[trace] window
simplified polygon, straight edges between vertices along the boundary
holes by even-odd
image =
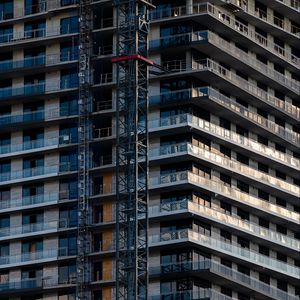
[[[242,135],[240,136],[248,137],[248,130],[238,125],[236,125],[236,130],[237,134]]]
[[[43,252],[42,254],[43,248],[43,241],[41,240],[33,240],[35,241],[23,242],[22,243],[22,253],[23,261],[31,260],[32,258],[36,259],[40,259],[43,258]]]
[[[77,253],[77,239],[76,235],[68,235],[64,236],[61,236],[59,239],[59,256],[76,255]]]
[[[283,198],[276,197],[276,204],[280,206],[285,207],[287,206],[286,200],[282,199]]]
[[[242,164],[249,165],[249,157],[246,156],[239,153],[237,153],[237,161],[241,162]]]
[[[59,194],[60,192],[60,199],[72,199],[77,198],[78,194],[78,184],[76,179],[65,179],[60,181]]]
[[[269,201],[269,194],[266,192],[262,190],[258,189],[258,197],[266,201]]]
[[[2,243],[4,244],[0,244],[0,264],[3,265],[9,263],[9,243]]]
[[[60,60],[63,61],[77,60],[79,56],[78,43],[78,41],[73,39],[72,38],[72,42],[65,42],[60,44]]]
[[[232,208],[230,204],[223,201],[221,201],[220,206],[224,213],[230,215],[231,215],[232,211]]]
[[[76,143],[78,139],[78,129],[77,124],[62,124],[61,126],[60,124],[59,137],[59,143],[61,144]]]
[[[11,139],[10,134],[4,134],[0,136],[0,154],[4,154],[10,152],[11,150]]]
[[[13,18],[13,1],[11,0],[2,0],[0,3],[0,21],[9,19]]]
[[[0,181],[5,181],[10,180],[11,173],[10,175],[11,169],[11,165],[10,161],[8,162],[9,161],[0,163],[0,179],[1,179]]]
[[[45,11],[46,7],[46,1],[44,0],[25,0],[25,13],[26,15],[33,14]]]
[[[239,237],[237,238],[237,242],[242,248],[246,248],[249,249],[250,242],[249,241],[249,240]]]
[[[44,37],[46,32],[46,23],[44,19],[43,21],[35,22],[28,22],[24,24],[24,32],[25,38],[35,38]]]
[[[13,27],[11,26],[5,26],[7,27],[0,28],[0,43],[5,43],[10,42],[13,38]]]
[[[232,268],[232,262],[223,258],[221,258],[221,264],[229,268]]]
[[[229,297],[232,297],[232,290],[229,288],[222,286],[221,287],[221,293]]]
[[[221,127],[225,128],[225,129],[229,130],[231,129],[231,125],[230,121],[229,121],[225,119],[220,117],[219,123]]]
[[[43,120],[44,118],[44,103],[41,101],[38,101],[30,103],[25,103],[23,106],[23,121],[26,122],[30,122],[34,121]],[[39,84],[43,82],[41,82],[37,81],[32,84]],[[31,84],[29,83],[28,83],[29,85]]]
[[[225,157],[231,158],[231,149],[226,147],[222,145],[220,145],[220,151],[224,156]]]
[[[278,232],[282,234],[287,235],[287,228],[278,224],[276,226],[277,233]]]
[[[211,234],[211,227],[210,225],[203,222],[197,221],[196,220],[193,224],[193,231],[201,234],[206,236],[210,236]]]
[[[66,34],[75,33],[79,32],[79,23],[78,16],[74,16],[72,17],[64,18],[60,20],[60,33],[62,34]]]
[[[23,149],[25,150],[35,148],[43,147],[44,143],[44,130],[43,128],[41,129],[37,129],[23,132]]]
[[[260,135],[257,135],[257,139],[258,143],[268,146],[268,139]]]
[[[59,266],[58,271],[58,282],[61,284],[76,283],[76,265],[74,264],[70,264],[70,263],[68,264]]]
[[[249,193],[249,185],[239,180],[237,180],[237,188],[243,192],[248,193]]]
[[[277,288],[286,292],[287,292],[287,282],[283,281],[284,280],[277,279]]]
[[[238,208],[237,209],[237,214],[242,220],[246,220],[249,221],[249,212],[246,211],[242,209]]]
[[[60,100],[60,115],[63,116],[67,116],[74,115],[78,114],[78,98],[75,94],[73,97],[61,97]]]
[[[283,173],[283,172],[276,170],[276,177],[281,179],[286,180],[286,174]]]
[[[279,260],[286,263],[287,261],[287,256],[286,255],[279,252],[277,252],[277,260]]]
[[[77,150],[72,150],[74,151],[61,152],[60,155],[60,172],[65,172],[77,170],[78,163],[78,159]]]
[[[76,68],[71,68],[73,69],[63,70],[61,72],[61,78],[60,85],[61,89],[73,88],[77,87],[79,83],[78,76],[78,72]]]
[[[250,276],[250,269],[248,267],[240,265],[239,264],[237,268],[238,272],[239,272],[248,276]]]
[[[211,207],[211,197],[205,194],[201,193],[195,193],[194,195],[193,193],[192,199],[194,203],[204,206]]]
[[[40,65],[45,64],[45,47],[37,47],[39,48],[28,49],[24,49],[24,66],[29,67],[36,65]]]
[[[44,199],[44,186],[41,182],[40,184],[29,185],[23,186],[22,193],[22,201],[23,205],[27,205],[39,203],[42,203]]]
[[[44,215],[42,211],[38,211],[40,212],[25,213],[23,214],[22,219],[22,229],[24,233],[26,232],[30,232],[34,231],[41,230],[44,219]]]
[[[60,228],[73,227],[77,226],[78,215],[76,206],[68,206],[66,207],[60,208],[59,213],[59,224]]]
[[[270,283],[270,276],[266,274],[262,273],[259,273],[259,279],[260,281],[265,283],[269,285]]]
[[[258,170],[259,170],[263,172],[268,173],[269,171],[269,170],[268,166],[262,163],[258,162]]]
[[[231,233],[227,231],[223,230],[220,230],[220,235],[221,239],[220,237],[221,241],[222,241],[226,242],[231,243]]]
[[[266,246],[259,245],[259,253],[266,256],[269,256],[270,251],[269,253],[269,248],[265,247]]]
[[[42,175],[44,172],[44,158],[42,157],[38,157],[34,158],[27,158],[23,159],[23,175],[24,177],[28,177]]]
[[[3,188],[1,189],[0,190],[0,209],[3,209],[9,207],[10,193],[10,188]]]
[[[259,226],[261,226],[265,228],[269,228],[269,221],[263,218],[259,218]]]
[[[231,186],[231,177],[222,173],[220,173],[220,179],[224,184],[226,186]]]

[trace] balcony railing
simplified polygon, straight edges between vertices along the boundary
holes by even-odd
[[[288,247],[296,251],[300,251],[300,241],[291,237],[255,224],[255,223],[240,219],[237,215],[229,215],[224,213],[220,207],[210,207],[199,204],[187,199],[184,200],[155,206],[151,206],[149,209],[149,213],[150,217],[159,216],[160,214],[173,213],[179,212],[186,211],[206,217],[218,223],[225,224],[232,227],[236,230],[240,230],[248,233],[252,235],[254,234],[263,239],[267,239],[271,242],[280,244],[281,246]]]
[[[163,66],[170,71],[175,73],[182,72],[187,72],[208,71],[212,72],[235,85],[250,94],[262,101],[272,104],[277,102],[277,98],[271,96],[265,91],[252,84],[248,81],[225,68],[215,61],[210,59],[201,59],[203,60],[192,61],[192,65],[188,65],[185,60],[179,60],[162,62]],[[300,93],[300,85],[297,81],[297,84],[290,88],[296,93]]]
[[[45,203],[53,203],[51,202],[57,203],[60,198],[60,194],[56,192],[48,192],[50,193],[41,194],[30,196],[25,196],[19,199],[15,199],[5,200],[0,201],[0,210],[20,207],[34,205]]]
[[[111,73],[104,73],[97,75],[95,73],[94,78],[94,83],[95,85],[99,85],[111,83],[113,82],[113,74]]]
[[[190,241],[195,243],[212,249],[225,254],[236,257],[268,269],[271,269],[275,271],[295,278],[300,280],[300,269],[294,266],[280,261],[270,257],[266,256],[254,251],[247,248],[243,248],[238,244],[227,242],[187,229],[183,229],[181,230],[164,232],[159,235],[154,235],[150,236],[150,244],[162,245],[166,242],[170,243],[171,241],[178,242]]]
[[[0,155],[2,155],[12,153],[16,153],[25,151],[29,150],[38,149],[43,150],[40,148],[46,148],[55,146],[58,147],[61,145],[69,145],[67,144],[75,143],[77,139],[72,137],[68,135],[63,135],[56,138],[50,138],[40,139],[29,141],[28,141],[21,143],[16,143],[0,146]],[[1,125],[1,120],[0,123]]]
[[[196,88],[192,90],[185,90],[179,91],[178,98],[176,96],[176,92],[172,92],[169,96],[175,96],[173,99],[167,95],[169,94],[164,94],[162,98],[165,102],[178,101],[180,97],[186,97],[186,100],[193,98],[209,97],[209,99],[239,115],[248,120],[267,130],[271,133],[276,135],[286,140],[295,144],[300,144],[300,135],[297,133],[284,127],[280,126],[274,122],[267,119],[254,112],[249,110],[245,107],[210,87],[203,87],[199,88]]]
[[[206,270],[213,273],[225,278],[229,280],[247,287],[254,290],[259,293],[267,295],[274,299],[283,300],[281,299],[292,300],[296,300],[300,299],[296,296],[291,295],[277,288],[271,286],[252,277],[232,269],[219,263],[216,261],[209,259],[204,260],[194,261],[188,261],[179,263],[175,263],[165,264],[158,266],[150,266],[150,274],[156,275],[169,273],[173,273],[193,271],[201,271]]]
[[[259,34],[254,30],[232,17],[224,10],[209,3],[200,3],[194,5],[190,7],[184,6],[175,7],[166,9],[155,10],[149,14],[152,21],[158,20],[162,20],[166,18],[182,17],[186,16],[202,14],[209,14],[217,20],[228,27],[246,37],[252,41],[258,44],[273,54],[285,59],[285,60],[294,65],[300,67],[300,59],[287,50],[274,43],[265,37]]]
[[[0,237],[16,236],[19,235],[32,233],[56,230],[58,230],[59,229],[61,224],[66,224],[68,220],[61,220],[57,221],[53,221],[37,223],[25,224],[21,226],[12,227],[0,228]]]
[[[55,65],[59,63],[69,62],[74,60],[78,60],[78,52],[76,49],[76,51],[64,54],[39,55],[39,56],[25,58],[21,60],[8,60],[0,62],[0,72],[3,73],[8,71],[34,67],[41,66],[48,66]]]
[[[113,133],[113,128],[111,127],[104,127],[106,128],[102,128],[94,129],[94,139],[98,139],[112,137]]]
[[[40,251],[24,253],[18,255],[0,256],[0,268],[3,267],[7,267],[7,265],[24,263],[29,262],[33,263],[37,263],[42,260],[55,259],[59,258],[60,257],[68,256],[69,253],[68,248],[59,248],[57,249],[52,249]]]
[[[183,114],[165,118],[161,118],[149,121],[149,127],[150,131],[154,131],[165,128],[171,126],[183,126],[187,125],[200,130],[204,132],[218,136],[221,140],[225,139],[231,143],[236,143],[261,155],[266,155],[264,156],[270,157],[276,160],[280,160],[297,168],[298,168],[300,164],[299,160],[293,157],[280,152],[270,148],[251,139],[240,135],[230,130],[228,130],[222,127],[189,114]]]
[[[232,199],[237,202],[245,204],[257,209],[289,219],[289,221],[299,224],[300,220],[300,214],[289,210],[274,204],[265,201],[247,193],[243,192],[236,188],[224,185],[224,182],[206,178],[200,176],[189,171],[184,171],[182,172],[174,173],[157,177],[150,178],[150,188],[157,188],[170,185],[171,184],[190,183],[223,196],[227,198]]]
[[[58,166],[44,166],[32,168],[25,169],[18,171],[14,171],[0,174],[0,182],[14,181],[15,180],[32,177],[39,176],[56,176],[61,172],[68,172],[73,171],[75,170],[74,166],[69,163],[62,163]]]
[[[0,35],[0,45],[7,44],[13,44],[26,41],[31,41],[35,39],[51,38],[55,37],[59,37],[70,34],[78,34],[78,30],[71,26],[67,27],[59,27],[51,28],[45,29],[47,28],[36,29],[20,32],[11,33]]]

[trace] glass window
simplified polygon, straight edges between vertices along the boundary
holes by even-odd
[[[59,242],[59,255],[61,256],[72,255],[76,255],[77,253],[77,237],[74,235],[70,235],[68,236],[64,236],[60,237]]]
[[[69,180],[61,180],[60,183],[60,199],[72,199],[77,198],[78,194],[78,184],[76,179],[71,179]]]
[[[64,152],[60,153],[60,171],[63,172],[72,171],[77,170],[78,162],[78,158],[77,151],[76,150],[72,151]]]
[[[67,265],[63,265],[59,266],[58,273],[58,281],[60,284],[67,283],[75,283],[76,281],[76,265],[74,264],[69,264]]]
[[[0,2],[0,21],[9,19],[13,18],[13,1],[11,0],[5,0]]]
[[[73,143],[77,142],[78,138],[78,129],[77,124],[70,124],[66,125],[62,125],[61,124],[59,133],[60,139],[60,144],[70,143],[69,142],[71,141]]]
[[[65,70],[61,71],[61,78],[60,85],[61,89],[74,88],[78,86],[79,82],[78,73],[77,69],[68,69],[70,70]]]
[[[46,29],[46,23],[44,19],[43,21],[35,22],[29,22],[24,24],[24,32],[25,38],[35,38],[44,37],[46,32],[45,27]]]
[[[73,97],[61,97],[60,100],[60,115],[63,116],[75,115],[78,114],[78,98],[75,94]]]
[[[79,23],[78,16],[72,16],[74,17],[62,18],[60,24],[61,24],[60,31],[61,34],[66,34],[79,32]]]
[[[72,227],[77,226],[78,214],[77,210],[77,206],[69,206],[61,209],[60,208],[59,214],[60,226],[61,228],[68,227]]]
[[[0,137],[0,154],[2,154],[10,152],[11,140],[10,134],[5,134]]]
[[[60,45],[60,60],[62,61],[77,60],[79,56],[78,41],[73,39],[72,38],[72,42],[68,42],[62,43]]]
[[[11,41],[13,38],[13,28],[12,26],[8,26],[6,27],[0,28],[0,43],[5,43]]]

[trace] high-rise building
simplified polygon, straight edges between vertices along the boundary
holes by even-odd
[[[296,0],[213,0],[209,2],[193,0],[154,0],[155,9],[150,12],[149,59],[160,65],[161,69],[151,68],[149,76],[149,229],[149,299],[180,300],[202,299],[221,300],[233,299],[248,300],[260,299],[297,300],[300,296],[300,91],[300,2]],[[79,42],[80,19],[77,0],[0,0],[0,300],[75,300],[78,253],[78,162],[80,158],[78,154]],[[116,52],[116,11],[111,0],[92,1],[92,54],[90,60],[92,75],[92,112],[89,116],[91,137],[89,143],[89,214],[88,253],[89,300],[109,300],[115,298],[116,154],[116,66],[111,62]]]

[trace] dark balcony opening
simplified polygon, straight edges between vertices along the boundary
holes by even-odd
[[[91,299],[96,300],[102,300],[103,299],[102,296],[102,291],[100,290],[96,290],[98,291],[93,291],[93,298]]]
[[[60,21],[60,33],[63,34],[68,34],[75,33],[79,32],[79,20],[78,16],[71,16],[73,17],[62,18]]]
[[[109,87],[109,89],[102,88],[100,92],[96,92],[94,93],[93,102],[93,111],[97,112],[105,110],[108,110],[113,108],[112,97],[112,91]]]
[[[44,102],[42,101],[36,101],[34,102],[24,103],[23,108],[23,122],[27,122],[38,121],[44,120]]]
[[[0,61],[0,68],[1,72],[8,71],[6,70],[11,70],[13,67],[13,56],[12,52],[9,52],[1,54]]]
[[[0,43],[5,43],[10,42],[13,38],[13,27],[11,24],[10,26],[6,26],[1,28],[0,31]]]
[[[103,6],[104,7],[97,8],[94,12],[93,16],[94,16],[93,20],[94,28],[92,29],[99,29],[111,27],[113,26],[113,11],[112,7],[108,6],[107,7]]]
[[[38,38],[45,37],[46,33],[46,21],[44,20],[42,20],[38,22],[37,21],[29,22],[24,23],[24,34],[25,38]]]
[[[94,145],[92,148],[92,167],[99,167],[112,164],[113,162],[112,154],[112,150],[111,146],[102,145],[104,146],[100,147],[100,149],[98,145]]]
[[[94,235],[93,233],[92,240],[92,246],[93,252],[98,252],[103,250],[102,247],[102,242],[103,238],[102,233],[95,233]]]
[[[96,34],[97,38],[94,40],[93,47],[93,51],[94,55],[98,56],[111,55],[113,52],[113,41],[112,36],[111,34],[103,33],[102,33],[98,36],[97,32]]]
[[[67,172],[74,171],[78,169],[78,154],[77,150],[71,150],[69,151],[64,151],[60,153],[60,163],[59,168],[60,172]]]
[[[98,195],[103,193],[104,189],[104,187],[103,176],[98,176],[100,177],[93,177],[93,195]]]
[[[112,122],[111,117],[101,117],[103,118],[98,118],[94,120],[93,125],[93,136],[95,139],[106,138],[112,136]]]
[[[93,281],[99,281],[103,280],[103,266],[101,261],[97,261],[99,262],[94,262],[93,265]]]
[[[100,84],[100,85],[109,83],[113,81],[112,72],[112,63],[110,62],[103,62],[101,63],[99,62],[95,64],[94,71],[94,84]]]
[[[44,146],[44,128],[37,128],[39,129],[31,130],[27,130],[23,132],[23,150],[26,150]]]
[[[38,183],[40,184],[30,185],[24,185],[22,191],[22,204],[25,205],[29,205],[38,203],[42,203],[44,200],[44,184],[42,183]]]
[[[93,207],[93,223],[95,224],[102,223],[103,221],[103,205],[97,205]]]
[[[61,89],[66,89],[77,88],[79,84],[78,69],[76,68],[70,68],[72,69],[63,70],[61,71],[60,86]]]
[[[24,52],[24,67],[30,67],[38,65],[44,65],[45,63],[45,47],[36,47],[38,48],[29,49],[25,49]]]

